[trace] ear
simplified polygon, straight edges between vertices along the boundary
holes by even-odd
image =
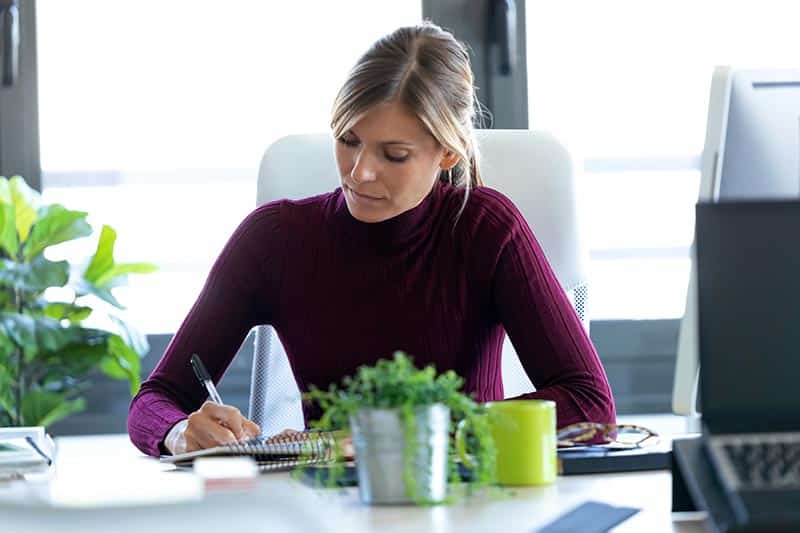
[[[448,170],[453,168],[458,163],[459,159],[458,154],[449,151],[445,151],[444,155],[443,155],[439,165],[441,170]]]

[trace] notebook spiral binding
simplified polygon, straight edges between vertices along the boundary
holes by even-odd
[[[291,434],[268,437],[261,436],[228,445],[230,452],[237,454],[253,456],[257,461],[271,461],[282,457],[281,463],[287,464],[295,461],[305,463],[325,461],[333,458],[334,442],[332,435],[328,433],[300,432]],[[295,460],[286,460],[291,457]]]
[[[327,432],[308,431],[269,437],[261,436],[212,448],[175,455],[162,457],[161,461],[171,463],[180,468],[190,468],[196,458],[204,457],[249,456],[255,460],[260,472],[290,470],[298,466],[331,462],[336,458],[336,441],[333,433]]]

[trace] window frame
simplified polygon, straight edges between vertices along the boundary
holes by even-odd
[[[8,177],[15,175],[22,175],[33,189],[41,190],[41,173],[39,143],[37,50],[36,23],[36,1],[0,0],[0,11],[5,6],[14,5],[18,8],[19,50],[18,76],[15,84],[10,87],[0,87],[0,175]]]

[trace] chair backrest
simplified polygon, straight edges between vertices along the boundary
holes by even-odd
[[[502,192],[518,206],[540,243],[557,277],[588,331],[589,323],[586,265],[588,255],[581,238],[573,164],[570,154],[560,142],[547,132],[526,130],[477,130],[476,135],[480,156],[480,166],[486,185]],[[257,205],[281,198],[298,199],[333,190],[339,183],[333,152],[333,141],[329,133],[291,135],[280,139],[267,148],[261,163],[257,188]],[[287,427],[301,428],[303,424],[298,391],[284,351],[271,326],[257,327],[250,400],[250,418],[260,424],[264,432],[275,432]],[[503,379],[506,396],[511,397],[534,389],[528,378],[508,338],[503,349]]]

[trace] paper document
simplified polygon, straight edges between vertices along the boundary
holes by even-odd
[[[22,427],[20,428],[0,428],[0,478],[12,477],[46,470],[52,463],[53,459],[54,445],[52,440],[45,432],[43,427]]]

